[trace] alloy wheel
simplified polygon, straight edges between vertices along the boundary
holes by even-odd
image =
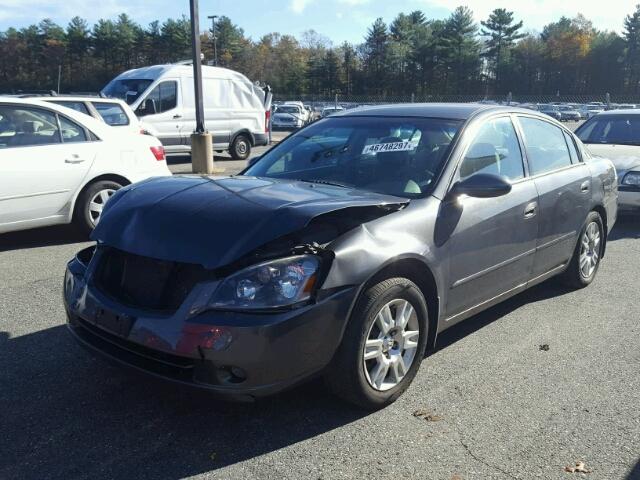
[[[580,272],[583,278],[587,279],[591,277],[597,267],[600,256],[600,247],[601,237],[599,225],[595,222],[590,222],[582,235],[581,242],[579,264]]]
[[[91,199],[89,203],[89,216],[91,221],[94,226],[97,225],[104,207],[109,198],[115,193],[116,189],[104,189],[97,192]]]
[[[363,363],[365,376],[370,386],[379,391],[385,391],[397,386],[408,372],[415,359],[419,340],[420,330],[417,314],[411,303],[404,299],[394,299],[382,307],[376,315],[369,329],[363,350]]]

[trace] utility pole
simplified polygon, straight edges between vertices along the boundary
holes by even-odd
[[[212,36],[214,51],[214,66],[218,66],[217,47],[217,39],[216,24],[215,20],[219,17],[216,15],[211,15],[213,16],[208,16],[208,19],[211,19],[212,23]]]
[[[204,121],[203,93],[202,82],[201,53],[199,26],[199,17],[198,0],[190,0],[191,32],[194,81],[195,107],[196,127],[195,131],[191,134],[191,146],[192,168],[194,173],[201,173],[208,174],[213,173],[213,160],[212,139],[211,134],[205,130]]]

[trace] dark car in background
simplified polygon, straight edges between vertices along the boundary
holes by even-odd
[[[118,190],[109,202],[92,237],[97,244],[80,252],[68,265],[63,285],[69,329],[82,344],[116,361],[164,379],[199,387],[233,398],[254,398],[282,390],[320,374],[334,393],[358,405],[375,410],[392,402],[410,385],[426,352],[443,330],[556,274],[576,288],[591,284],[605,251],[607,235],[616,220],[616,173],[610,161],[591,157],[573,133],[548,117],[526,109],[470,104],[412,105],[372,107],[338,113],[309,125],[275,146],[238,177],[193,176],[151,180]]]

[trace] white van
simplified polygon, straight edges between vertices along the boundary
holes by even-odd
[[[190,153],[190,136],[196,128],[193,66],[186,64],[168,64],[151,66],[127,71],[114,78],[102,91],[105,95],[125,100],[143,122],[144,128],[161,141],[169,154]],[[228,150],[234,159],[245,159],[249,156],[252,146],[268,144],[268,125],[270,113],[271,94],[265,89],[258,87],[241,74],[225,68],[202,66],[205,127],[212,135],[214,150]]]

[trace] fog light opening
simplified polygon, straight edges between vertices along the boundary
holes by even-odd
[[[224,366],[217,369],[217,376],[220,383],[227,384],[236,384],[241,383],[245,381],[247,377],[246,372],[242,369],[238,367],[232,366]]]

